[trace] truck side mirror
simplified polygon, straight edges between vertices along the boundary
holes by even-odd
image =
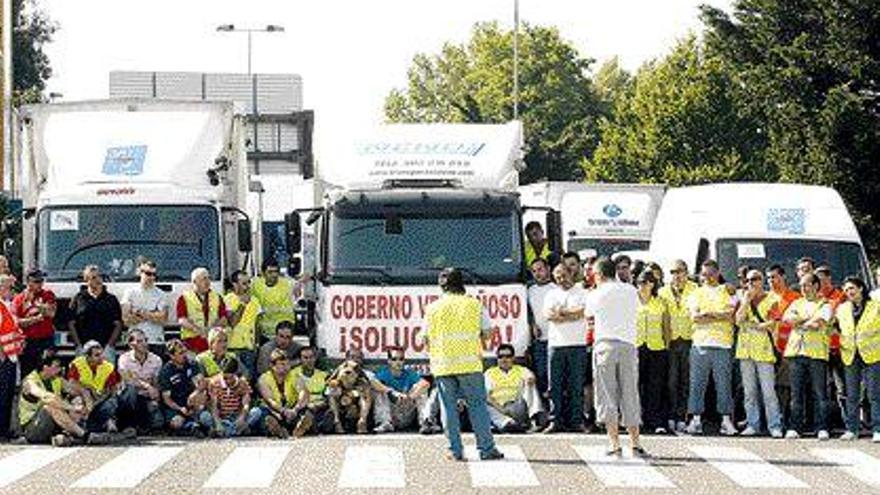
[[[546,229],[545,235],[549,244],[550,252],[562,252],[561,223],[561,212],[552,209],[547,212],[545,221]]]
[[[237,223],[237,228],[238,248],[240,252],[251,252],[253,247],[251,231],[251,224],[249,219],[239,219]]]
[[[302,259],[299,257],[291,257],[289,261],[288,268],[288,276],[293,277],[297,276],[301,273],[302,269]]]
[[[287,251],[291,256],[302,251],[302,238],[300,214],[297,212],[292,212],[285,215],[285,232],[287,240]]]

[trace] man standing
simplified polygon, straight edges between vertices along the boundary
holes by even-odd
[[[18,321],[18,325],[23,331],[27,340],[25,349],[20,357],[21,375],[26,376],[38,367],[38,362],[43,352],[53,346],[55,332],[53,322],[56,310],[56,301],[54,293],[50,290],[44,288],[44,273],[37,269],[32,269],[27,273],[26,278],[27,285],[25,290],[14,297],[12,304],[12,310]]]
[[[737,431],[731,419],[734,409],[732,394],[732,361],[734,300],[725,285],[719,282],[719,269],[715,260],[707,260],[702,264],[701,275],[702,285],[692,294],[688,304],[693,324],[693,344],[690,354],[690,373],[689,412],[693,416],[685,431],[690,434],[702,434],[701,416],[704,410],[705,395],[710,374],[716,386],[716,405],[718,413],[722,415],[721,435],[735,435]]]
[[[145,259],[138,268],[140,284],[127,290],[123,296],[121,304],[123,321],[129,329],[137,328],[143,332],[150,352],[160,357],[165,355],[165,349],[164,326],[168,319],[168,304],[165,292],[156,287],[157,269],[155,262]]]
[[[10,430],[12,407],[14,397],[18,367],[18,358],[21,353],[25,338],[18,327],[11,313],[4,304],[0,304],[0,439],[10,438],[12,436]]]
[[[209,346],[207,338],[209,330],[215,327],[225,327],[227,323],[227,311],[222,297],[216,292],[211,289],[210,274],[206,268],[198,267],[191,272],[192,289],[182,293],[177,302],[176,311],[181,330],[181,339],[191,352],[199,353],[208,350]]]
[[[669,431],[683,432],[685,428],[689,387],[689,362],[693,331],[693,323],[687,306],[687,302],[691,295],[697,288],[697,284],[688,279],[688,266],[683,260],[676,260],[670,270],[671,282],[660,288],[658,295],[666,304],[669,313],[671,340],[669,346],[669,363],[668,386],[669,410],[672,417],[669,422]]]
[[[618,281],[625,283],[632,284],[634,283],[632,267],[632,260],[628,255],[620,254],[613,258],[616,269],[616,276]]]
[[[562,257],[562,262],[569,270],[569,272],[573,274],[574,284],[580,285],[583,281],[583,271],[579,254],[573,251],[566,251]]]
[[[629,435],[633,456],[645,456],[647,452],[640,446],[639,427],[641,414],[638,387],[638,359],[636,347],[636,317],[638,302],[637,290],[630,284],[615,281],[616,271],[614,262],[603,256],[595,262],[594,267],[597,288],[587,295],[585,312],[594,317],[595,325],[593,362],[596,391],[595,401],[598,421],[605,424],[610,444],[608,455],[620,456],[622,452],[619,439],[619,424],[625,426]]]
[[[95,341],[102,347],[108,360],[114,363],[116,356],[115,347],[122,330],[121,308],[118,299],[106,290],[101,273],[96,265],[89,265],[84,268],[82,274],[85,286],[74,298],[71,304],[75,317],[70,321],[68,326],[69,334],[77,348],[87,341]]]
[[[551,406],[549,422],[544,432],[549,433],[561,431],[566,427],[574,432],[584,430],[583,417],[583,385],[586,363],[586,324],[584,309],[586,293],[582,287],[574,285],[573,277],[565,265],[559,264],[552,270],[557,287],[548,293],[545,299],[543,311],[548,323],[549,369]],[[568,418],[563,418],[563,411],[568,411]]]
[[[549,323],[543,311],[545,298],[556,286],[552,281],[548,262],[542,258],[535,258],[530,267],[535,283],[528,288],[528,301],[532,339],[532,357],[537,377],[537,387],[543,397],[548,391],[548,327]]]
[[[263,310],[258,299],[251,296],[251,280],[247,273],[237,269],[230,277],[233,291],[227,294],[224,299],[228,312],[229,323],[231,327],[228,336],[228,346],[230,351],[235,354],[246,369],[246,374],[250,379],[255,380],[257,376],[256,362],[257,330],[257,323],[262,316]]]
[[[262,265],[262,276],[255,279],[253,285],[253,295],[261,306],[264,312],[259,322],[259,330],[262,339],[270,339],[275,336],[277,325],[283,322],[295,323],[294,302],[301,289],[300,285],[289,278],[281,276],[278,262],[273,258],[267,258]]]
[[[772,293],[779,299],[775,308],[770,314],[770,318],[778,322],[775,340],[775,354],[777,355],[776,380],[777,395],[779,399],[780,407],[783,417],[788,417],[791,394],[791,385],[789,365],[789,361],[781,358],[785,351],[792,328],[790,324],[782,320],[783,315],[791,303],[800,298],[801,294],[789,287],[785,278],[785,271],[782,266],[775,264],[767,268],[766,275]]]
[[[438,282],[444,294],[426,308],[426,317],[428,325],[427,338],[431,370],[437,381],[443,406],[449,450],[448,458],[459,461],[465,459],[460,434],[460,425],[456,403],[461,396],[465,399],[470,421],[476,436],[480,460],[502,459],[503,455],[496,447],[491,430],[484,379],[482,373],[482,338],[487,338],[491,332],[491,325],[487,313],[478,299],[466,295],[462,273],[454,268],[446,268],[439,274]]]
[[[293,334],[294,328],[293,323],[287,321],[283,321],[277,325],[274,339],[267,342],[261,346],[257,362],[257,369],[258,375],[262,375],[272,367],[271,362],[271,356],[274,350],[278,349],[285,353],[288,361],[291,367],[295,367],[299,364],[298,359],[299,354],[302,347],[293,341]]]
[[[532,262],[537,258],[542,258],[549,261],[551,254],[549,243],[545,237],[544,229],[538,221],[531,221],[525,226],[526,242],[524,247],[525,253],[525,260],[527,265],[531,266]]]
[[[537,390],[535,377],[530,370],[514,363],[515,349],[511,344],[501,344],[497,351],[498,365],[485,370],[485,378],[489,408],[489,414],[493,425],[498,431],[510,433],[529,430],[534,432],[541,426],[543,411],[543,406]]]

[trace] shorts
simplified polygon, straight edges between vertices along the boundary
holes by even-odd
[[[52,437],[61,430],[55,422],[45,407],[41,406],[30,420],[26,423],[22,429],[23,435],[28,442],[34,444],[45,444],[50,442]]]

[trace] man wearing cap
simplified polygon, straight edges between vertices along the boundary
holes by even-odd
[[[469,418],[476,437],[480,460],[502,459],[504,455],[496,448],[492,434],[483,374],[482,351],[482,339],[491,336],[491,324],[486,311],[479,300],[466,295],[462,273],[454,268],[447,268],[440,273],[438,279],[443,295],[426,308],[426,318],[428,326],[426,341],[429,353],[431,370],[437,381],[443,406],[449,450],[447,457],[452,460],[465,460],[460,434],[460,424],[457,412],[457,400],[463,397],[467,403]]]
[[[54,342],[54,328],[53,321],[56,310],[56,299],[54,294],[51,290],[44,288],[44,273],[38,269],[31,269],[26,276],[26,289],[13,298],[12,311],[17,318],[19,326],[25,334],[26,340],[26,346],[20,358],[21,376],[26,376],[32,371],[36,369],[39,358],[43,351],[51,347]]]

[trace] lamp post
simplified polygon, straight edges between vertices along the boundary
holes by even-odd
[[[247,72],[250,76],[252,72],[252,37],[253,33],[264,33],[284,32],[285,30],[283,26],[277,25],[267,25],[262,28],[241,28],[237,27],[233,24],[224,24],[216,27],[216,31],[221,32],[243,32],[247,33],[247,42],[248,46],[247,53]]]

